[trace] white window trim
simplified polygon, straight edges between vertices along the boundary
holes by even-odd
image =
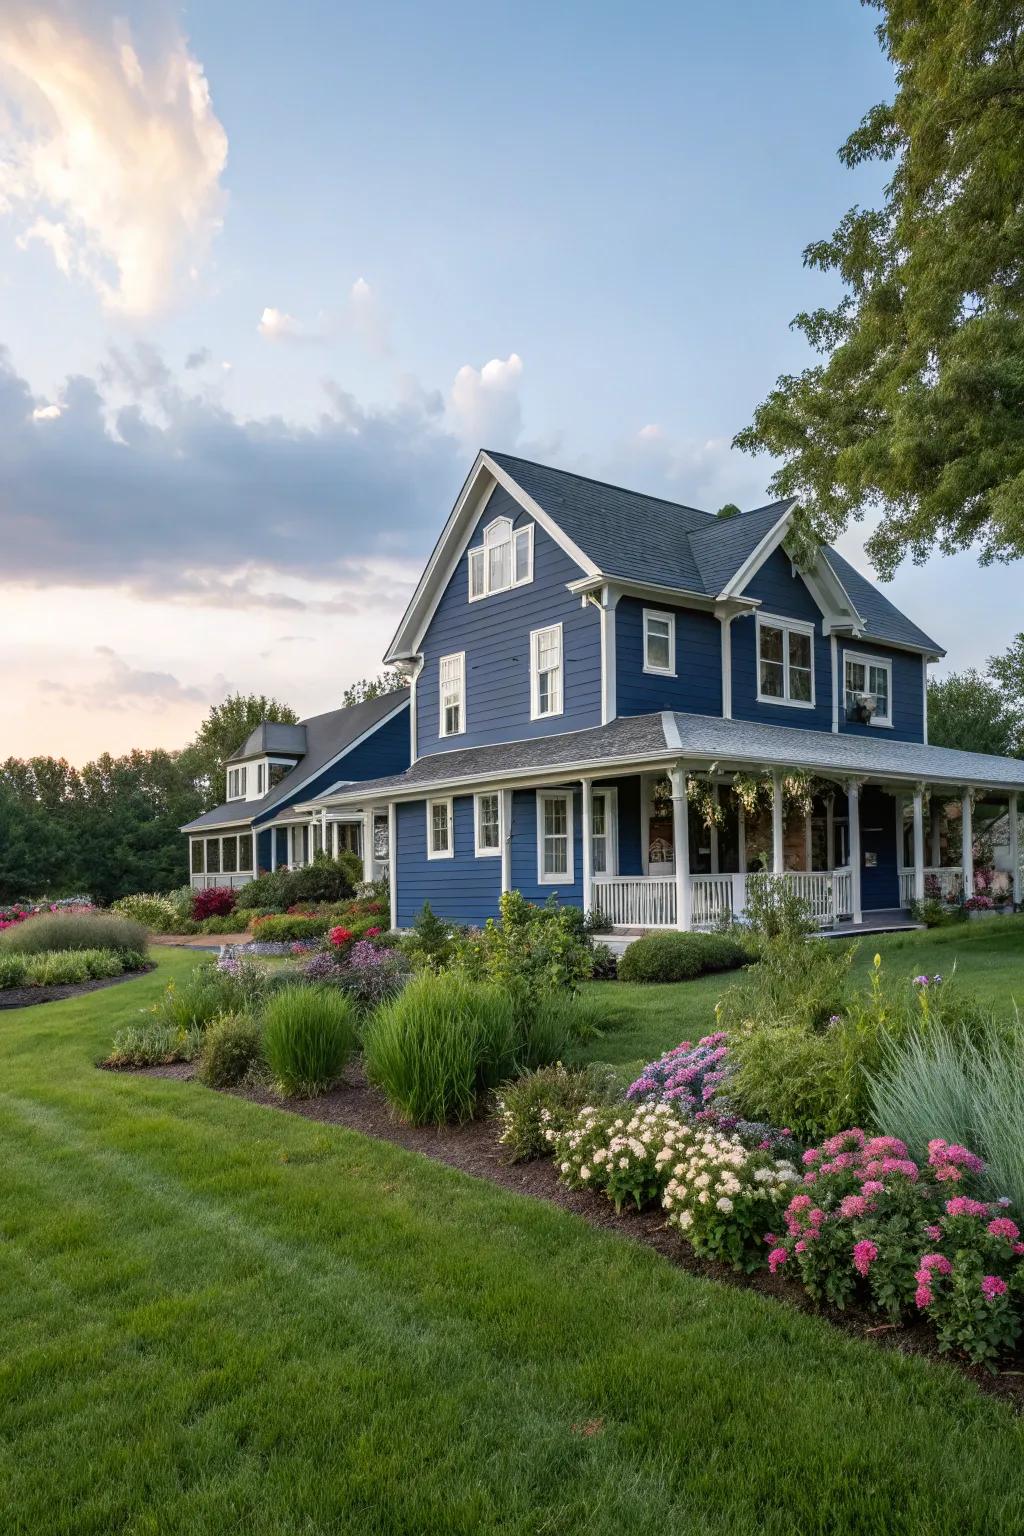
[[[466,733],[467,726],[466,689],[466,653],[464,651],[439,657],[438,664],[439,714],[438,735],[442,738],[448,738]],[[445,727],[445,701],[443,683],[443,670],[445,662],[459,661],[459,730],[449,732]]]
[[[843,703],[843,722],[851,725],[846,716],[846,663],[850,660],[863,664],[866,670],[872,666],[884,668],[888,675],[888,715],[881,719],[873,716],[869,723],[872,727],[893,729],[893,664],[891,658],[850,650],[844,648],[841,683],[841,696]],[[869,691],[866,674],[866,686],[865,691]]]
[[[574,845],[575,838],[574,815],[574,796],[571,790],[558,791],[536,791],[537,840],[537,876],[539,885],[575,885]],[[567,852],[567,868],[564,874],[544,873],[544,805],[551,800],[560,800],[566,802]]]
[[[542,626],[530,632],[530,696],[531,720],[544,720],[563,716],[565,704],[565,682],[566,674],[563,625],[560,623]],[[559,638],[559,708],[540,712],[539,703],[539,637],[557,630]]]
[[[772,705],[813,710],[816,706],[816,681],[815,652],[816,626],[811,623],[773,614],[763,613],[759,610],[756,615],[756,652],[755,656],[757,695],[757,702]],[[788,695],[790,686],[788,635],[784,643],[783,676],[785,694],[781,697],[768,695],[761,692],[761,631],[763,626],[806,634],[811,638],[810,655],[811,697],[809,701],[791,699]]]
[[[608,858],[608,868],[600,873],[594,872],[593,877],[596,881],[618,877],[618,790],[615,786],[608,787],[598,786],[591,789],[592,803],[597,796],[604,796],[606,800],[606,838]],[[593,849],[591,849],[591,865],[593,868]],[[593,811],[590,819],[593,825]]]
[[[500,791],[486,791],[474,794],[474,827],[475,857],[501,857],[504,832],[502,809],[502,795]],[[481,842],[481,801],[485,798],[497,799],[498,809],[498,844],[494,847],[484,847]]]
[[[481,542],[467,549],[467,593],[470,604],[499,593],[533,583],[534,569],[535,524],[531,521],[516,526],[511,518],[502,516],[492,520],[482,531]],[[510,579],[508,584],[494,587],[490,583],[490,567],[489,552],[492,545],[488,537],[494,529],[503,525],[508,529]],[[517,535],[527,533],[528,550],[527,573],[517,579],[515,575],[515,546]],[[475,555],[482,555],[483,575],[482,590],[474,595],[469,573],[472,560]]]
[[[241,766],[227,769],[227,801],[232,802],[238,800],[243,800],[247,798],[246,788],[248,780],[246,764]],[[233,794],[231,787],[233,777],[238,787]]]
[[[454,818],[453,797],[435,797],[426,801],[426,847],[428,860],[452,859],[454,855]],[[434,851],[432,835],[433,807],[443,803],[447,808],[448,842],[448,850]]]
[[[676,663],[676,616],[674,612],[643,608],[643,669],[644,673],[674,678],[677,676]],[[670,662],[668,667],[660,667],[649,662],[648,655],[648,621],[652,619],[664,622],[668,625],[668,642]]]

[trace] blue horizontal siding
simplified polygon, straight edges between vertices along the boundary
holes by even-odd
[[[759,702],[756,627],[753,616],[738,616],[732,623],[732,712],[734,718],[802,728],[832,731],[832,691],[830,641],[823,633],[821,612],[799,573],[794,574],[790,559],[780,550],[775,550],[747,586],[743,595],[760,600],[763,613],[801,620],[815,625],[814,648],[815,700],[814,709]]]
[[[921,655],[902,651],[870,641],[844,642],[841,638],[838,642],[839,650],[840,699],[840,732],[917,742],[923,742],[924,724],[923,676],[925,663]],[[847,651],[858,655],[875,656],[892,661],[892,709],[893,725],[891,729],[845,719],[845,655]]]
[[[454,856],[450,859],[427,859],[427,800],[397,804],[396,808],[396,851],[397,917],[399,927],[409,928],[427,900],[435,914],[453,923],[479,925],[497,914],[501,885],[501,857],[475,857],[473,796],[459,796],[454,799]]]
[[[581,792],[573,792],[574,870],[574,883],[541,884],[538,879],[537,834],[537,792],[530,790],[518,790],[513,793],[511,868],[512,885],[529,901],[543,904],[554,894],[560,904],[580,907],[583,903],[582,877]]]
[[[566,583],[579,579],[583,572],[539,526],[534,526],[534,582],[472,603],[468,602],[468,558],[463,554],[432,619],[421,646],[424,663],[416,685],[418,755],[517,739],[526,739],[601,724],[600,620],[597,610],[566,591]],[[559,623],[563,624],[564,710],[558,717],[530,720],[530,631]],[[456,737],[439,737],[439,658],[462,651],[466,652],[466,731]],[[483,528],[498,516],[510,516],[518,528],[531,521],[502,487],[496,488],[470,539],[470,548],[480,543]]]
[[[617,710],[620,715],[637,715],[667,709],[720,716],[722,705],[721,676],[721,626],[713,614],[696,609],[645,602],[637,598],[622,597],[616,607],[616,676]],[[645,607],[675,614],[675,678],[644,672],[643,614]]]
[[[642,822],[643,811],[642,783],[639,774],[614,779],[595,781],[594,789],[614,788],[617,793],[618,825],[618,873],[622,875],[640,875],[644,874],[643,861],[643,848],[644,830]]]

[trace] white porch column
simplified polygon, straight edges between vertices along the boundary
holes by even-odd
[[[936,869],[941,868],[942,862],[941,827],[941,815],[942,803],[939,797],[932,794],[929,801],[930,813],[930,865]]]
[[[1016,906],[1022,902],[1022,886],[1020,864],[1019,847],[1018,798],[1017,793],[1011,793],[1008,798],[1009,836],[1009,853],[1011,864],[1013,901]]]
[[[863,920],[861,885],[861,866],[862,862],[861,845],[859,799],[861,785],[859,781],[850,781],[847,787],[851,876],[851,895],[852,919],[854,924],[861,924]]]
[[[390,927],[397,930],[398,922],[397,852],[396,824],[397,820],[395,802],[390,802],[388,806],[388,873],[390,904]]]
[[[688,799],[685,768],[677,762],[670,771],[673,812],[673,840],[676,904],[676,928],[685,931],[691,929],[691,897],[688,822]]]
[[[967,787],[962,794],[962,864],[963,898],[965,901],[974,895],[973,834],[973,806],[971,789]]]
[[[373,810],[372,806],[364,810],[362,819],[363,875],[364,881],[374,881],[377,877],[377,873],[374,850],[373,827],[374,829]]]
[[[834,795],[829,793],[826,800],[826,860],[827,868],[830,872],[835,869],[835,832],[834,809]]]
[[[710,855],[711,873],[717,875],[720,871],[719,829],[717,822],[710,827]],[[712,798],[716,808],[720,803],[720,787],[716,781],[712,786]]]
[[[736,801],[737,809],[737,820],[738,872],[745,877],[747,872],[745,812],[744,807],[737,797]]]
[[[916,784],[913,799],[913,851],[914,869],[913,888],[915,901],[923,901],[925,892],[924,872],[923,786]]]
[[[773,874],[782,875],[785,871],[784,828],[784,819],[781,769],[775,768],[772,775],[773,783],[772,825],[773,839]]]
[[[270,866],[271,872],[275,872],[277,868],[277,849],[278,847],[277,828],[273,826],[270,829]]]
[[[813,867],[813,844],[812,817],[810,812],[805,812],[805,867],[808,872],[812,871]]]
[[[501,795],[500,825],[501,833],[501,887],[502,895],[512,890],[512,790],[502,790]]]
[[[591,780],[584,777],[581,781],[581,800],[582,814],[581,818],[582,870],[582,900],[584,914],[593,908],[592,878],[592,805]]]
[[[328,847],[328,830],[327,811],[325,806],[321,812],[321,847],[322,851],[325,855],[329,856],[330,851]]]

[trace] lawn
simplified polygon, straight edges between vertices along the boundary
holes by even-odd
[[[1000,917],[926,931],[915,930],[887,935],[866,935],[860,940],[853,977],[865,979],[877,952],[881,954],[884,966],[909,976],[923,973],[955,976],[998,1014],[1006,1014],[1016,1005],[1024,1009],[1024,915],[1013,918]],[[685,1039],[696,1039],[714,1029],[714,1004],[727,986],[751,984],[743,972],[701,978],[690,982],[666,985],[591,984],[587,991],[599,999],[609,1031],[589,1046],[588,1058],[639,1067]]]
[[[948,1532],[1024,1529],[1024,1426],[953,1371],[880,1350],[749,1292],[713,1285],[680,1272],[653,1252],[400,1149],[183,1083],[95,1071],[113,1030],[196,961],[192,954],[162,952],[157,974],[60,1004],[0,1015],[0,1278],[6,1307],[0,1382],[0,1464],[6,1532],[31,1533],[360,1533],[713,1533]]]

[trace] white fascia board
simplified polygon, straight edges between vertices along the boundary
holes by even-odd
[[[753,610],[760,606],[760,599],[735,597],[725,599],[661,583],[643,582],[599,573],[566,584],[567,591],[575,595],[585,595],[597,591],[606,584],[614,586],[618,595],[658,599],[682,607],[690,607],[707,611],[716,611],[719,607],[734,613]]]
[[[778,520],[750,554],[719,595],[720,599],[733,598],[741,595],[744,588],[768,558],[783,542],[798,504],[794,501],[780,516]]]
[[[519,505],[589,576],[599,574],[597,567],[563,531],[554,519],[488,454],[481,450],[434,549],[396,633],[383,659],[386,664],[415,658],[424,634],[440,600],[466,549],[474,527],[496,485],[501,485]]]
[[[214,823],[203,826],[197,826],[193,824],[186,824],[179,827],[179,832],[194,836],[215,835],[225,831],[231,833],[241,829],[245,830],[252,826],[252,817],[240,820]]]

